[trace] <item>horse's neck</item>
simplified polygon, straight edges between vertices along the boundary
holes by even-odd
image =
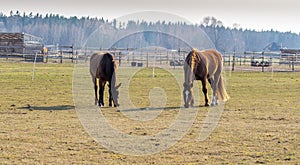
[[[110,82],[113,87],[115,86],[117,77],[116,74],[116,70],[114,62],[112,62],[111,65],[112,65],[111,68],[111,74],[110,72],[111,76],[111,80],[110,81],[112,82]]]
[[[188,84],[193,84],[194,78],[194,71],[189,68],[190,69],[185,70],[185,83]]]

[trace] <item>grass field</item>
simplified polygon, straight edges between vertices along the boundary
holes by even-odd
[[[300,105],[298,97],[300,92],[300,72],[254,72],[240,71],[229,73],[225,72],[228,92],[231,98],[226,104],[218,125],[207,139],[203,141],[199,141],[200,130],[210,108],[201,106],[204,104],[202,93],[200,93],[200,100],[197,100],[196,105],[201,105],[197,110],[197,115],[191,127],[177,143],[167,149],[157,153],[143,156],[138,156],[116,153],[108,149],[89,135],[82,125],[74,104],[72,94],[73,64],[36,64],[34,80],[32,80],[32,63],[16,63],[0,62],[0,128],[0,164],[300,164]],[[128,94],[134,106],[144,111],[129,111],[128,115],[137,115],[146,121],[133,120],[126,115],[125,110],[118,111],[114,108],[105,107],[101,110],[108,122],[116,128],[126,134],[141,136],[153,135],[169,127],[179,113],[179,108],[183,106],[181,98],[181,79],[183,75],[182,69],[169,70],[155,69],[156,77],[152,79],[152,69],[138,69],[120,67],[118,71],[118,80],[124,84],[120,89],[120,101],[122,93]],[[152,116],[153,100],[163,102],[154,105],[168,107]],[[90,81],[90,77],[83,77],[85,80]],[[148,97],[149,93],[153,93],[153,97]],[[144,118],[143,114],[147,115],[150,118]],[[148,112],[146,107],[151,107]],[[128,88],[124,82],[128,82]],[[90,88],[92,93],[92,86],[86,88]],[[136,73],[131,78],[132,73]],[[93,98],[89,101],[93,103]]]

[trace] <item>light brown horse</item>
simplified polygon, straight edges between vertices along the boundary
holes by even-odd
[[[100,53],[95,53],[91,56],[90,61],[90,72],[94,86],[95,94],[95,105],[97,105],[97,101],[99,106],[104,106],[104,102],[103,99],[106,82],[108,82],[109,90],[109,106],[112,106],[112,102],[113,102],[115,107],[118,106],[118,97],[119,93],[118,89],[121,85],[121,82],[120,84],[116,86],[116,66],[114,58],[110,53],[104,53],[98,52]],[[100,89],[98,90],[98,83]],[[96,81],[99,80],[99,83]],[[99,100],[98,98],[99,95]]]
[[[209,50],[199,51],[194,49],[190,51],[185,60],[184,69],[184,74],[185,80],[183,85],[184,87],[183,93],[184,101],[184,105],[186,108],[194,105],[194,99],[192,89],[194,80],[200,80],[202,83],[202,90],[204,94],[205,98],[205,106],[209,106],[209,100],[207,94],[207,79],[210,84],[213,91],[211,106],[218,105],[218,99],[225,101],[229,99],[229,97],[226,91],[221,73],[223,69],[223,59],[221,53],[215,50]]]

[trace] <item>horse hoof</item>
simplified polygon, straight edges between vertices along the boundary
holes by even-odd
[[[210,106],[210,104],[206,103],[205,105],[206,107]]]
[[[219,104],[217,103],[211,103],[211,106],[217,106]]]

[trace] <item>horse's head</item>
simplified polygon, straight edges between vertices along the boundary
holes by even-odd
[[[121,83],[118,84],[118,85],[113,88],[112,89],[112,95],[114,103],[115,108],[116,107],[119,106],[118,100],[119,96],[119,90],[118,89],[121,85]]]
[[[189,105],[193,106],[194,102],[193,93],[192,91],[193,83],[184,83],[183,86],[184,87],[183,91],[184,107],[187,108],[189,107]]]

